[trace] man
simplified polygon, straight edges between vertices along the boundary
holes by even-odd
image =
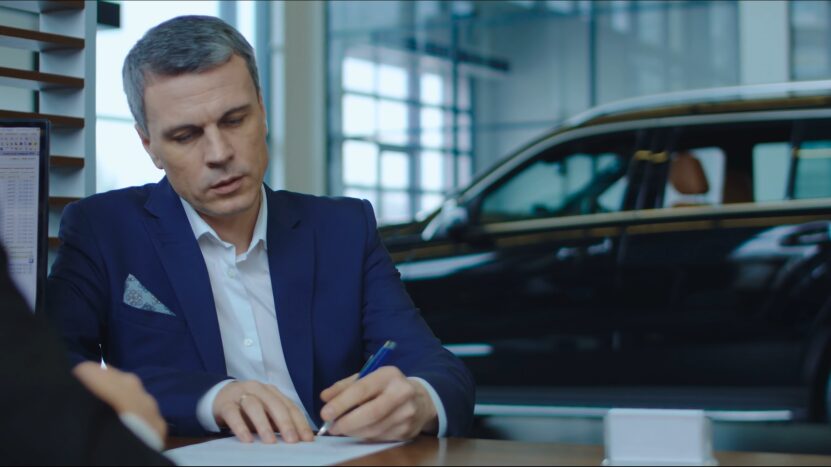
[[[139,375],[156,399],[174,434],[198,434],[228,426],[242,441],[253,441],[252,431],[266,442],[275,442],[275,429],[286,442],[314,440],[312,429],[337,419],[329,432],[374,440],[408,439],[421,433],[463,436],[472,420],[474,382],[462,363],[440,346],[412,304],[378,235],[372,208],[367,201],[315,197],[267,189],[262,182],[267,165],[266,120],[252,48],[238,32],[215,17],[179,17],[153,28],[130,50],[123,69],[124,85],[139,136],[152,161],[167,174],[159,183],[97,195],[66,207],[59,236],[63,241],[49,279],[50,312],[62,329],[68,345],[80,358],[104,360]],[[388,339],[398,342],[389,365],[359,380],[354,376],[364,361]]]
[[[161,439],[165,436],[166,428],[154,400],[145,392],[135,377],[113,369],[103,370],[98,363],[85,363],[75,368],[74,373],[87,389],[71,376],[68,361],[59,340],[42,320],[32,314],[8,275],[5,251],[0,246],[0,351],[4,357],[0,361],[0,371],[4,375],[0,389],[0,412],[4,416],[0,425],[0,465],[126,465],[170,465],[169,461],[143,443],[121,423],[113,409],[122,415],[122,419],[132,424],[139,420],[137,428],[156,430],[151,436]],[[90,391],[102,399],[94,398]]]

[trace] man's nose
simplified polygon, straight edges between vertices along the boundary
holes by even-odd
[[[205,155],[207,164],[211,166],[218,166],[223,165],[233,158],[233,149],[226,136],[220,129],[214,127],[205,129],[204,141],[206,142]]]

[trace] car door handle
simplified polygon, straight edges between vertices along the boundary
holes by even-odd
[[[559,260],[566,260],[577,257],[587,256],[588,257],[599,256],[610,253],[612,250],[613,243],[611,239],[607,238],[602,241],[602,242],[589,245],[570,247],[562,247],[557,251],[556,256]]]

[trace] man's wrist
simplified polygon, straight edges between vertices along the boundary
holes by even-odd
[[[217,396],[222,389],[228,384],[234,381],[233,379],[229,379],[216,384],[204,395],[200,399],[197,405],[197,419],[202,427],[205,431],[216,433],[220,431],[220,428],[215,418],[213,411],[213,406]]]
[[[422,428],[423,433],[442,437],[445,435],[447,428],[446,414],[442,402],[434,388],[427,381],[422,378],[416,377],[408,377],[408,379],[417,383],[421,390],[423,390],[427,397],[427,404],[430,409],[430,416],[429,420]]]

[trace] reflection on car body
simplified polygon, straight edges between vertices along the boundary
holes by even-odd
[[[831,230],[831,83],[762,87],[682,94],[674,104],[595,112],[571,122],[519,150],[421,222],[381,229],[410,293],[439,339],[465,357],[477,380],[482,407],[495,402],[526,405],[699,407],[712,410],[769,411],[781,418],[825,418],[831,363]]]

